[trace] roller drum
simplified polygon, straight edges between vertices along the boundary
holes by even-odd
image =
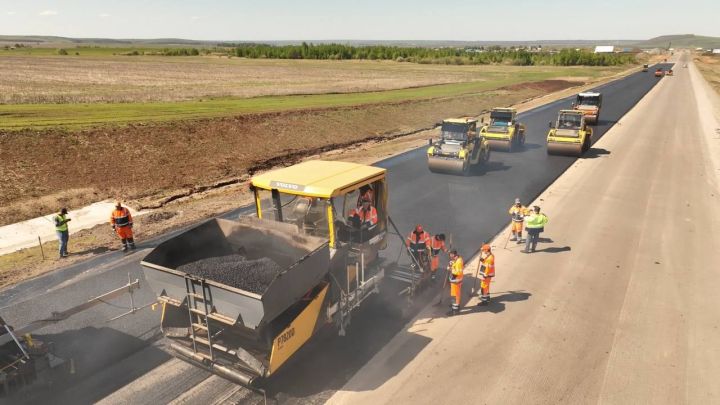
[[[510,152],[512,151],[512,143],[509,138],[505,140],[497,139],[490,139],[486,138],[486,139],[491,150]]]
[[[583,152],[582,144],[578,143],[567,143],[549,142],[547,145],[547,153],[551,155],[558,155],[581,156]]]
[[[440,173],[460,174],[464,174],[470,168],[465,164],[465,160],[456,158],[448,158],[433,156],[428,156],[428,166],[431,172]]]

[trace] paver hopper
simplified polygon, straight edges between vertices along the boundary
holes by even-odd
[[[247,217],[237,221],[215,219],[207,222],[159,245],[141,262],[148,283],[158,294],[163,306],[163,317],[161,325],[166,336],[176,340],[173,349],[185,359],[205,367],[225,377],[244,384],[250,384],[254,378],[268,375],[278,367],[311,336],[321,319],[320,308],[327,297],[327,276],[330,266],[330,253],[326,239],[301,234],[291,225]],[[259,292],[252,292],[216,280],[227,280],[229,270],[220,263],[203,278],[180,270],[185,266],[202,260],[239,254],[249,259],[269,258],[279,265],[280,271],[265,285],[255,286]]]

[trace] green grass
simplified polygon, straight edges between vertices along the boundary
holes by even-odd
[[[583,77],[594,77],[620,71],[623,67],[607,68],[564,68],[539,70],[530,68],[526,71],[492,76],[483,81],[430,86],[387,91],[331,94],[279,96],[269,96],[253,98],[225,98],[178,102],[88,104],[24,104],[0,105],[0,129],[15,130],[30,128],[40,129],[50,127],[60,127],[68,129],[80,129],[97,125],[160,122],[178,120],[217,117],[253,113],[260,113],[293,110],[344,107],[462,96],[495,89],[513,84],[538,81],[560,77],[578,76]]]

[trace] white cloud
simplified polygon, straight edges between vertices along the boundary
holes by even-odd
[[[9,11],[8,10],[7,15],[14,15],[17,13],[14,11]]]
[[[99,14],[99,17],[106,18],[111,16],[112,15],[105,13],[101,13],[103,14]]]
[[[41,12],[38,14],[41,16],[53,16],[58,14],[58,12],[53,10],[45,10]]]

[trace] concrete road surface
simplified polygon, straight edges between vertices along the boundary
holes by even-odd
[[[720,294],[716,293],[720,280],[720,145],[719,104],[695,69],[692,65],[687,69],[675,68],[676,76],[665,78],[595,146],[607,152],[597,159],[580,159],[537,200],[551,219],[537,253],[523,254],[517,244],[504,251],[504,234],[494,241],[497,267],[491,306],[476,308],[477,298],[472,298],[457,317],[444,317],[446,307],[429,306],[355,375],[328,403],[336,404],[437,403],[512,404],[526,403],[695,404],[720,403]]]
[[[567,98],[520,114],[521,121],[527,125],[527,142],[524,150],[513,153],[493,153],[487,166],[467,177],[433,174],[428,171],[423,148],[377,163],[389,169],[391,215],[405,233],[417,222],[422,222],[432,231],[453,234],[454,245],[467,257],[471,256],[481,241],[489,239],[507,223],[506,210],[514,198],[533,199],[575,162],[576,158],[546,155],[545,140],[548,121],[555,119],[558,109],[570,107],[571,100]],[[158,404],[173,401],[184,402],[203,397],[207,403],[231,401],[248,394],[227,388],[225,381],[192,367],[182,367],[165,352],[158,330],[159,314],[149,311],[108,324],[107,319],[121,312],[128,302],[117,300],[112,306],[98,307],[41,332],[40,337],[55,342],[60,356],[76,359],[77,374],[65,384],[54,387],[47,395],[56,403],[89,403],[105,399],[110,403]],[[337,332],[328,328],[304,347],[266,385],[270,397],[284,403],[319,403],[327,399],[383,348],[402,330],[406,321],[391,314],[383,302],[374,300],[358,310],[345,338],[337,338]],[[0,314],[12,324],[21,325],[25,322],[46,317],[50,310],[60,310],[125,283],[128,273],[144,282],[138,262],[147,249],[128,256],[112,253],[0,292]],[[651,74],[639,72],[601,87],[605,105],[594,134],[599,138],[620,120],[658,81]],[[582,160],[582,164],[614,158],[606,149],[592,148]],[[535,298],[528,291],[505,296],[504,301],[517,301],[518,306],[533,303]],[[432,340],[419,336],[408,349],[412,355]],[[136,298],[140,304],[153,300],[154,293],[144,287]],[[140,249],[151,248],[159,241],[141,241]],[[399,369],[413,356],[396,358]],[[395,257],[395,241],[387,252]]]

